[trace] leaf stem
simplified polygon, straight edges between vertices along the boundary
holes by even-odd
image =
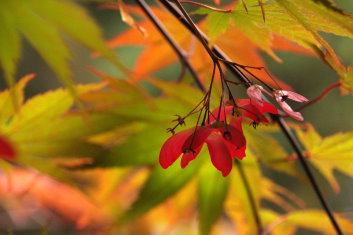
[[[174,17],[178,19],[180,23],[181,23],[202,42],[204,46],[208,48],[208,42],[209,40],[205,34],[201,31],[197,29],[195,33],[195,28],[190,24],[188,20],[185,19],[183,15],[177,7],[172,4],[167,0],[159,0],[169,11],[171,13],[175,16]],[[212,51],[217,58],[224,63],[228,70],[229,70],[236,76],[247,84],[247,86],[251,86],[253,84],[250,79],[246,76],[244,74],[234,63],[224,62],[227,61],[231,61],[231,60],[220,48],[215,45],[212,47]],[[200,34],[201,38],[199,36]]]
[[[315,193],[319,200],[329,219],[335,230],[338,235],[343,235],[343,233],[324,197],[316,181],[310,168],[303,155],[298,142],[284,120],[280,116],[271,115],[272,119],[277,122],[280,127],[290,143],[291,143],[292,147],[299,157],[300,162],[313,188]],[[159,0],[180,22],[189,30],[198,37],[202,34],[202,38],[200,39],[204,46],[208,47],[207,43],[209,39],[199,30],[195,31],[193,25],[189,22],[183,18],[183,16],[177,8],[171,4],[166,0]],[[239,68],[229,63],[225,63],[226,67],[241,81],[245,83],[247,87],[253,85],[249,78],[242,73]],[[224,60],[230,61],[227,55],[220,49],[216,46],[212,46],[212,51],[216,56]],[[176,0],[174,2],[178,3]]]
[[[175,2],[174,3],[180,11],[181,13],[181,17],[185,17],[183,18],[185,19],[187,24],[190,25],[191,29],[190,29],[194,35],[198,37],[198,38],[205,48],[210,56],[214,61],[215,62],[217,61],[217,57],[213,54],[213,51],[209,48],[208,43],[207,39],[206,41],[204,35],[201,34],[200,31],[188,14],[184,8],[182,6],[178,0],[169,0],[173,2]]]
[[[325,97],[329,92],[335,88],[340,87],[341,85],[341,83],[339,82],[335,83],[334,83],[327,87],[320,95],[304,104],[296,108],[295,111],[299,111],[314,103],[315,103]]]
[[[184,65],[190,72],[194,79],[194,80],[199,88],[204,92],[206,91],[206,90],[201,80],[196,72],[193,68],[183,50],[177,43],[170,34],[164,26],[152,11],[149,6],[148,6],[144,0],[135,0],[135,1],[141,8],[163,36],[171,46],[177,54],[179,58]]]
[[[178,2],[182,3],[193,4],[198,6],[201,7],[206,8],[213,11],[217,12],[228,13],[232,12],[232,10],[230,9],[227,10],[223,9],[215,8],[201,3],[192,1],[182,0]]]

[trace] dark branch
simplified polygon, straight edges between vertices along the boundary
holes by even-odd
[[[189,23],[183,16],[179,9],[175,6],[168,2],[168,0],[160,0],[161,3],[179,20],[191,33],[195,34],[194,29]],[[232,64],[230,63],[225,63],[225,66],[234,74],[241,80],[247,82],[248,86],[252,85],[252,84],[251,80],[246,77],[241,71],[241,70]],[[218,57],[223,60],[227,61],[231,61],[231,59],[218,47],[213,45],[212,49],[213,53]],[[208,43],[209,40],[205,34],[199,30],[198,31],[202,38],[202,40]],[[207,48],[209,46],[206,44]]]
[[[336,231],[338,235],[343,235],[343,233],[334,216],[320,189],[318,183],[317,183],[308,163],[307,163],[303,154],[299,146],[300,146],[298,142],[291,131],[290,130],[283,118],[279,117],[278,116],[277,122],[280,127],[292,146],[294,150],[297,154],[299,156],[299,160],[316,194],[322,206],[326,212],[330,220]]]
[[[245,172],[241,163],[238,159],[234,159],[234,161],[237,167],[241,178],[244,185],[247,196],[249,200],[250,205],[254,218],[255,222],[257,226],[258,234],[260,235],[263,233],[263,229],[260,216],[259,215],[256,204],[255,199],[252,192],[249,182],[246,176]]]
[[[141,8],[145,13],[147,16],[160,32],[167,41],[172,47],[179,57],[179,58],[184,65],[190,72],[199,88],[204,92],[206,91],[206,90],[201,81],[201,80],[198,75],[193,68],[188,60],[188,59],[183,50],[177,43],[170,34],[164,26],[155,15],[151,10],[149,6],[146,4],[144,0],[135,0],[136,2]]]

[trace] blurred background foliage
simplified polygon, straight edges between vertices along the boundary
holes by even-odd
[[[276,52],[283,61],[282,63],[278,63],[265,54],[262,54],[270,70],[276,77],[289,84],[298,92],[307,95],[309,99],[314,97],[322,91],[329,85],[337,81],[337,75],[323,62],[316,58],[305,55],[286,52]],[[306,120],[314,124],[321,135],[328,135],[340,131],[349,130],[353,129],[353,120],[351,116],[353,109],[349,108],[352,101],[352,96],[340,96],[338,90],[331,93],[323,100],[303,111]],[[60,87],[61,85],[56,76],[39,55],[24,39],[24,51],[19,66],[18,77],[22,77],[26,74],[35,72],[38,77],[28,85],[26,92],[28,97],[50,89]],[[89,66],[93,66],[114,76],[123,76],[116,67],[104,58],[93,58],[89,50],[66,38],[66,40],[73,52],[73,57],[71,65],[73,72],[72,78],[78,83],[86,83],[100,80],[86,69]],[[86,8],[102,28],[106,39],[110,39],[129,27],[121,21],[119,12],[100,8],[98,2],[105,2],[103,1],[87,1],[81,0],[80,4]],[[323,37],[328,40],[346,65],[353,65],[353,40],[348,38],[340,37],[334,35],[322,33]],[[127,47],[113,49],[128,67],[132,67],[138,54],[142,48],[137,46],[131,46]],[[157,75],[165,80],[176,80],[180,66],[176,65],[168,68],[164,71],[159,72]],[[353,3],[349,0],[336,0],[337,5],[349,12],[353,12]],[[2,88],[6,87],[3,80],[0,82]],[[223,1],[226,6],[228,1]],[[146,1],[151,2],[153,6],[153,1]]]
[[[294,90],[304,95],[310,99],[317,95],[329,85],[337,81],[337,75],[319,59],[304,55],[282,52],[278,52],[279,57],[284,61],[280,64],[276,62],[263,53],[263,55],[270,70],[275,76],[292,86]],[[338,88],[322,100],[302,111],[306,121],[312,123],[320,134],[324,136],[343,131],[353,130],[353,95],[341,97]],[[19,69],[16,77],[21,77],[29,73],[36,73],[37,77],[26,87],[26,96],[30,97],[42,92],[61,86],[55,74],[46,64],[35,50],[23,39],[24,49],[19,65]],[[73,72],[73,79],[75,83],[87,83],[100,80],[88,71],[86,67],[91,66],[117,77],[122,76],[115,66],[103,58],[93,58],[91,52],[69,39],[65,38],[73,52],[74,57],[71,64]],[[129,27],[121,21],[119,13],[112,10],[100,9],[96,1],[87,1],[81,0],[80,4],[86,8],[102,28],[106,39],[110,39]],[[333,207],[353,219],[353,181],[346,176],[336,172],[341,185],[342,190],[339,195],[335,195],[332,190],[319,174],[315,174],[319,179],[321,185]],[[265,173],[275,181],[289,189],[295,189],[297,194],[305,200],[309,206],[320,207],[309,185],[298,186],[301,182],[285,175],[264,168]],[[346,65],[353,65],[353,40],[326,34],[322,34],[331,44]],[[138,54],[142,47],[125,47],[113,50],[128,67],[132,67]],[[180,70],[180,66],[175,64],[157,73],[156,77],[166,80],[176,80]],[[335,0],[339,6],[349,12],[353,12],[353,0]],[[38,229],[34,228],[34,232],[29,231],[19,232],[15,234],[38,234]],[[306,232],[304,230],[297,233],[301,235],[308,234],[314,235],[314,232]],[[60,231],[61,235],[72,230],[68,227],[66,231]],[[5,88],[4,80],[0,80],[1,88]]]

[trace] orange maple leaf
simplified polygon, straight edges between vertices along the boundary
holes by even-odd
[[[28,169],[13,168],[8,174],[0,173],[0,190],[2,199],[10,198],[11,199],[16,198],[20,201],[22,201],[22,208],[17,208],[20,210],[24,210],[35,207],[39,210],[48,210],[59,216],[63,219],[74,224],[79,229],[93,229],[98,230],[103,228],[108,224],[108,219],[100,209],[90,198],[71,186],[61,183],[42,174]],[[31,213],[22,213],[26,215]]]
[[[149,37],[145,38],[137,30],[132,28],[118,35],[107,43],[111,48],[123,46],[134,46],[138,45],[145,46],[138,58],[134,67],[134,80],[140,80],[148,77],[155,72],[177,61],[178,57],[154,26],[147,18],[139,23],[148,33]],[[210,77],[212,62],[203,46],[180,24],[178,20],[162,9],[154,7],[153,11],[163,23],[173,37],[186,52],[189,57],[190,61],[202,78]],[[231,27],[225,34],[218,37],[214,44],[220,47],[234,62],[244,65],[260,67],[267,67],[259,54],[259,48],[245,35],[235,27]],[[277,36],[273,34],[273,49],[278,50],[282,50],[313,55],[310,51]],[[291,87],[276,79],[264,70],[260,70],[252,69],[252,73],[262,79],[263,81],[276,88],[287,89]],[[131,7],[130,10],[140,16],[144,17],[143,13],[139,9]],[[204,22],[199,22],[198,26],[202,29],[204,26]]]

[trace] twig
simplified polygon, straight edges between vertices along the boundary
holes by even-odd
[[[163,25],[151,10],[144,0],[135,0],[136,2],[141,8],[145,13],[147,16],[160,32],[167,41],[172,47],[179,57],[179,58],[183,64],[187,67],[194,79],[200,89],[205,92],[206,90],[200,79],[198,75],[193,68],[187,58],[183,50],[172,37],[165,27]]]
[[[241,163],[238,159],[234,159],[234,161],[237,167],[241,178],[244,185],[247,196],[249,200],[250,205],[254,218],[255,222],[257,226],[258,234],[261,235],[263,234],[263,230],[260,216],[259,215],[256,204],[249,182],[247,178],[244,170]]]
[[[201,3],[192,1],[185,0],[181,0],[178,2],[183,3],[184,3],[196,5],[200,7],[203,7],[216,12],[229,13],[233,11],[230,9],[226,10],[212,7]]]
[[[181,16],[185,19],[188,25],[190,25],[192,33],[197,36],[197,37],[203,45],[206,50],[210,56],[213,60],[215,63],[217,60],[216,54],[215,56],[213,53],[213,52],[208,45],[208,40],[206,40],[204,36],[198,28],[193,22],[193,21],[190,17],[186,11],[182,6],[178,0],[171,0],[177,7],[180,11],[181,12]]]
[[[304,104],[296,108],[295,111],[299,111],[316,102],[320,100],[324,97],[332,90],[335,88],[340,87],[341,85],[341,83],[339,82],[332,84],[325,89],[320,95]]]

